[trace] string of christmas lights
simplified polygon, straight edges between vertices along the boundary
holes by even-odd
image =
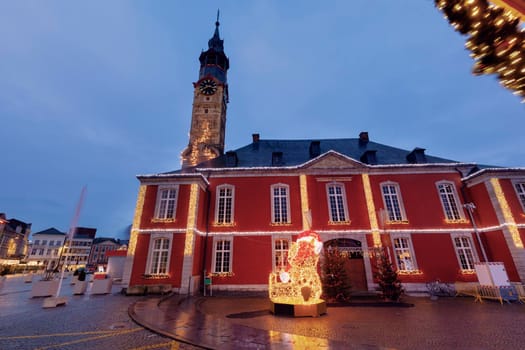
[[[525,31],[521,28],[520,19],[507,9],[490,3],[486,0],[435,0],[435,5],[445,16],[453,27],[462,34],[468,36],[465,46],[471,51],[471,56],[475,61],[472,73],[476,75],[489,74],[496,74],[501,84],[518,96],[525,102]]]

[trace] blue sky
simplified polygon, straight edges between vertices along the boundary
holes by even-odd
[[[357,137],[360,131],[368,131],[372,141],[407,149],[426,148],[428,154],[461,161],[515,167],[525,166],[524,105],[492,76],[476,77],[471,74],[473,62],[464,47],[465,39],[452,29],[430,0],[375,0],[286,2],[282,1],[120,1],[21,0],[0,2],[0,116],[2,135],[2,158],[0,212],[33,224],[33,233],[51,227],[68,230],[83,185],[88,187],[78,225],[98,228],[97,236],[123,237],[124,229],[131,224],[139,184],[136,175],[180,169],[180,153],[187,144],[191,116],[193,83],[198,79],[198,56],[213,33],[217,7],[221,9],[220,30],[231,67],[228,73],[230,100],[227,117],[226,150],[235,149],[251,142],[251,133],[260,133],[262,139],[338,138]]]

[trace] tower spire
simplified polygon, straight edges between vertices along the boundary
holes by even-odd
[[[209,49],[213,49],[217,52],[219,52],[224,51],[223,44],[223,40],[220,39],[219,28],[220,25],[219,18],[220,13],[218,8],[217,13],[217,18],[215,24],[215,29],[213,37],[208,41],[208,47]]]

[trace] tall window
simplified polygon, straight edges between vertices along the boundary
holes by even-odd
[[[525,212],[525,182],[518,182],[514,184],[519,199],[522,206],[522,208]]]
[[[343,185],[339,184],[328,184],[327,187],[328,202],[329,206],[330,222],[346,222],[348,217],[347,213],[345,193]]]
[[[170,238],[154,238],[151,242],[152,246],[150,252],[150,257],[149,274],[164,274],[168,273],[168,266],[170,246]]]
[[[447,220],[459,220],[463,219],[462,213],[460,212],[458,202],[457,196],[454,184],[449,182],[442,182],[438,184],[438,189],[445,215]]]
[[[399,184],[394,183],[383,183],[381,187],[385,206],[388,213],[388,221],[401,221],[406,220],[402,203],[400,196]]]
[[[467,236],[457,236],[453,238],[455,247],[461,269],[464,270],[474,270],[475,256],[473,251],[472,246],[471,238]]]
[[[399,237],[393,239],[394,245],[394,253],[396,257],[397,266],[399,270],[404,271],[411,271],[416,270],[415,259],[414,261],[412,246],[410,240],[410,238],[406,237]]]
[[[231,251],[232,247],[231,240],[227,239],[221,239],[216,241],[215,242],[214,265],[213,269],[214,273],[226,273],[231,272]]]
[[[218,187],[217,188],[217,195],[216,218],[216,224],[229,224],[233,223],[233,209],[234,187],[230,185],[223,185]]]
[[[176,206],[178,189],[177,187],[165,188],[159,188],[157,196],[156,213],[155,217],[158,219],[171,219],[175,218]]]
[[[271,186],[272,208],[272,223],[290,223],[289,208],[289,187],[286,185],[279,184]]]
[[[274,239],[274,270],[277,271],[285,270],[287,266],[288,259],[289,241],[288,239]]]

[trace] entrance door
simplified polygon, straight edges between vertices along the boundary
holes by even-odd
[[[336,239],[325,242],[325,247],[336,247],[340,251],[346,254],[347,258],[345,261],[345,270],[347,275],[353,292],[360,291],[367,291],[366,273],[364,263],[363,254],[361,246],[361,242],[353,239],[343,238]]]

